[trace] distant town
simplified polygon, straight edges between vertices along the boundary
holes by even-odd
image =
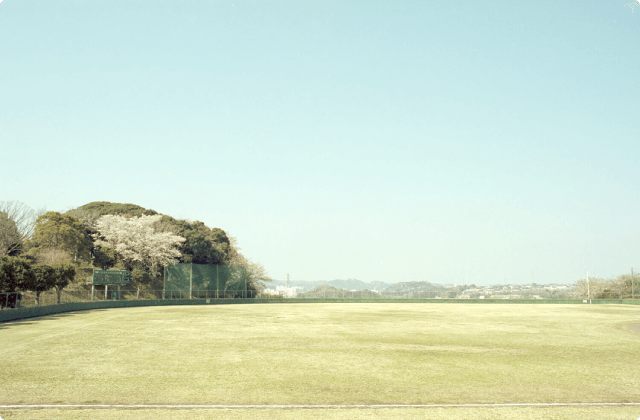
[[[510,284],[479,286],[474,285],[438,284],[425,281],[417,282],[403,282],[395,283],[375,282],[367,283],[354,279],[345,280],[319,281],[292,281],[274,280],[265,291],[269,295],[280,296],[289,298],[304,297],[388,297],[411,298],[460,299],[562,299],[578,297],[572,284],[538,284],[514,285]]]

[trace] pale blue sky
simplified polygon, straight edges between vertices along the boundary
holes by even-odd
[[[471,284],[522,283],[537,282],[572,282],[587,274],[608,277],[640,269],[640,77],[640,13],[632,13],[623,0],[558,2],[554,1],[429,2],[421,1],[331,1],[3,0],[0,11],[0,200],[19,200],[35,208],[63,211],[94,201],[131,202],[179,218],[200,220],[237,238],[246,256],[262,264],[275,279],[326,280],[351,277],[366,281],[422,281]]]

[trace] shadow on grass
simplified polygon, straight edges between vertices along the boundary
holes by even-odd
[[[54,320],[62,318],[74,317],[75,316],[82,313],[92,311],[90,312],[105,311],[109,308],[100,308],[98,309],[92,309],[76,311],[64,312],[53,314],[19,319],[15,320],[5,321],[0,322],[0,330],[8,328],[12,326],[29,325],[37,324],[42,321],[50,320]]]

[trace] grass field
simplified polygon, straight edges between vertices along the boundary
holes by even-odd
[[[640,334],[632,328],[640,322],[640,307],[617,305],[531,305],[380,303],[351,303],[347,304],[286,304],[146,307],[77,312],[0,324],[0,404],[269,404],[467,404],[471,403],[640,402]],[[339,419],[419,419],[638,419],[640,406],[630,407],[545,407],[353,409],[155,410],[0,410],[3,419],[167,418],[300,419],[332,418]]]

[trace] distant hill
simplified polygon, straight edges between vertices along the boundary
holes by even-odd
[[[393,284],[389,284],[382,282],[375,282],[367,283],[354,279],[349,279],[345,280],[337,280],[322,282],[301,282],[289,281],[290,288],[296,286],[304,288],[297,297],[314,297],[337,298],[343,297],[356,298],[369,298],[390,296],[403,297],[417,297],[420,293],[431,292],[431,294],[423,297],[436,297],[436,295],[447,290],[447,289],[439,285],[424,281],[418,282],[404,282]],[[278,281],[275,285],[280,285],[283,281]]]
[[[297,297],[302,298],[349,298],[353,299],[372,298],[378,298],[382,296],[379,292],[368,290],[361,290],[353,291],[334,287],[327,284],[322,284],[310,290],[299,293]]]
[[[135,204],[127,203],[115,203],[103,201],[99,201],[86,204],[68,212],[70,214],[83,212],[88,213],[93,213],[97,216],[106,215],[121,215],[134,216],[138,217],[142,215],[155,215],[159,213],[154,210],[145,208]]]
[[[442,291],[446,289],[443,286],[430,283],[426,281],[419,282],[402,282],[390,285],[382,291],[388,293],[394,293],[423,292]]]
[[[326,283],[340,289],[353,290],[381,290],[385,288],[390,286],[390,284],[381,281],[377,281],[366,283],[359,280],[350,278],[346,280],[333,280]]]
[[[288,285],[291,287],[300,287],[307,291],[323,285],[329,285],[338,289],[353,290],[377,290],[379,291],[391,285],[385,282],[377,281],[366,283],[359,280],[350,278],[345,280],[339,279],[327,281],[326,280],[318,281],[312,281],[290,280]],[[286,286],[286,280],[275,280],[269,284],[269,287],[274,286]]]

